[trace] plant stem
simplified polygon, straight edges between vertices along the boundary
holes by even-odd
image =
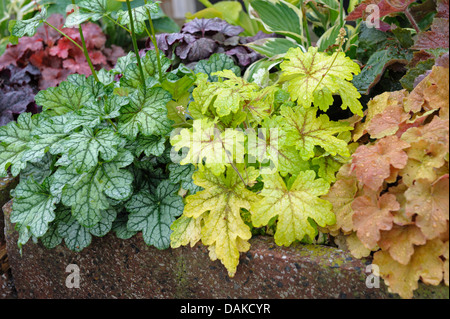
[[[160,55],[159,50],[157,43],[156,35],[154,27],[149,9],[146,9],[149,21],[151,31],[151,35],[150,33],[149,36],[155,48],[156,55],[158,68],[159,77],[160,83],[162,80],[162,71]],[[147,0],[144,0],[144,3],[147,4]]]
[[[417,30],[416,31],[418,35],[421,31],[416,21],[410,12],[408,8],[406,8],[404,12],[406,16],[415,30]]]
[[[97,82],[99,82],[98,75],[97,77],[96,71],[90,58],[85,41],[81,25],[79,25],[79,31],[80,37],[82,44],[82,50],[84,54],[91,71],[92,74]],[[72,3],[75,7],[75,0],[72,0]]]
[[[78,48],[83,51],[83,47],[81,46],[74,40],[69,36],[62,31],[57,28],[46,21],[44,21],[44,24],[50,27],[59,33],[70,41]]]
[[[126,31],[131,34],[131,30],[130,30],[124,26],[122,25],[112,18],[107,14],[106,14],[103,16],[107,18],[115,24],[120,27]]]
[[[344,25],[344,1],[340,1],[339,15],[340,27],[341,29]]]
[[[144,91],[146,90],[145,79],[140,57],[137,43],[135,30],[134,25],[134,19],[132,13],[131,5],[129,0],[126,0],[129,16],[130,21],[130,25],[132,40],[138,64],[138,67],[140,72],[143,88],[144,86]]]

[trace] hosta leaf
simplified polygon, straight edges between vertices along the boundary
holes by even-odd
[[[318,109],[314,108],[307,108],[299,107],[293,108],[286,106],[282,106],[280,112],[284,120],[282,129],[286,135],[286,145],[295,146],[304,160],[307,160],[315,156],[314,147],[318,146],[322,147],[325,151],[334,156],[338,154],[345,157],[351,156],[346,142],[336,137],[337,133],[345,132],[351,130],[352,128],[343,123],[330,121],[327,115],[323,114],[318,117],[316,115]]]
[[[211,82],[218,82],[218,76],[212,74],[219,71],[227,70],[231,70],[236,76],[240,76],[241,71],[239,67],[234,64],[234,60],[226,54],[221,53],[217,53],[210,56],[209,60],[202,60],[197,63],[194,69],[194,73],[204,73],[208,75],[208,80]]]
[[[243,153],[239,154],[235,149],[242,145],[242,152],[245,137],[242,131],[232,130],[221,132],[215,127],[214,123],[205,119],[203,120],[195,120],[193,124],[193,129],[182,129],[179,134],[171,138],[171,142],[177,152],[183,148],[190,148],[187,154],[180,162],[181,165],[202,163],[204,159],[206,165],[214,174],[219,175],[224,172],[226,164],[239,157],[243,158]]]
[[[77,171],[84,172],[98,165],[99,158],[99,153],[104,161],[111,161],[118,154],[117,146],[121,143],[121,139],[119,137],[113,130],[105,129],[95,132],[91,129],[84,128],[81,132],[72,134],[58,143],[59,148],[69,153],[69,157],[72,161],[72,163]]]
[[[252,207],[252,221],[255,227],[259,227],[267,225],[271,219],[277,216],[278,222],[274,238],[277,245],[283,245],[288,246],[296,240],[302,240],[306,236],[313,240],[317,233],[316,229],[310,224],[309,218],[315,221],[319,226],[324,227],[335,223],[335,217],[332,211],[332,205],[328,202],[319,198],[328,192],[330,186],[324,179],[316,179],[315,171],[301,171],[289,187],[285,183],[279,174],[263,175],[264,187],[261,193],[262,201],[255,202]]]
[[[303,15],[300,9],[286,1],[280,0],[254,0],[249,5],[249,13],[252,18],[262,23],[266,30],[284,35],[292,38],[301,44],[303,37],[303,24],[302,19]]]
[[[148,13],[158,13],[158,5],[149,0],[149,3],[143,5],[138,7],[132,8],[132,13],[134,24],[136,34],[137,33],[141,33],[145,31],[146,25],[145,23],[148,18]],[[118,21],[120,24],[125,25],[129,27],[130,23],[130,19],[129,12],[120,10],[117,15],[118,15]]]
[[[351,206],[354,212],[353,219],[354,228],[357,229],[357,236],[368,249],[374,249],[380,239],[380,230],[390,230],[393,226],[394,215],[391,213],[400,209],[400,205],[397,201],[395,195],[391,194],[383,194],[379,199],[376,194],[372,192],[370,194],[357,197],[353,202]]]
[[[440,239],[429,241],[424,245],[415,247],[413,256],[408,264],[404,265],[396,261],[390,256],[389,252],[383,251],[379,251],[375,253],[373,263],[379,266],[379,272],[388,286],[390,292],[397,293],[403,298],[412,298],[414,290],[418,289],[418,282],[420,278],[425,284],[437,285],[443,280],[443,267],[444,263],[440,257],[444,254],[445,249],[444,245]]]
[[[167,118],[167,110],[166,105],[171,99],[170,93],[160,88],[153,88],[145,90],[141,87],[129,96],[130,104],[121,108],[121,115],[119,119],[119,133],[131,139],[135,139],[139,132],[145,136],[158,135],[164,135],[171,131],[171,127],[172,121]]]
[[[130,213],[127,226],[130,231],[142,231],[144,240],[148,245],[152,245],[159,249],[165,249],[170,247],[170,237],[171,231],[170,227],[176,217],[182,214],[184,205],[181,197],[175,194],[178,190],[176,186],[172,185],[167,179],[159,184],[155,191],[151,192],[147,191],[142,191],[135,195],[127,202],[126,207]]]
[[[41,186],[32,179],[27,179],[21,181],[15,190],[15,198],[13,204],[13,211],[11,215],[11,222],[20,224],[20,225],[28,227],[34,237],[41,237],[47,232],[49,223],[53,221],[55,217],[56,204],[60,201],[60,197],[53,196],[50,192],[49,186],[47,182],[45,182]]]
[[[353,74],[360,74],[360,67],[342,52],[336,53],[332,55],[320,52],[314,47],[310,47],[308,52],[304,53],[300,48],[294,48],[289,50],[285,56],[285,61],[280,66],[283,72],[281,80],[288,81],[287,88],[293,100],[306,108],[310,107],[312,103],[317,107],[324,111],[328,110],[331,101],[333,101],[332,94],[339,94],[342,99],[342,109],[349,107],[352,112],[362,116],[362,106],[359,101],[360,95],[350,81],[353,79]]]
[[[51,110],[55,114],[60,115],[72,111],[77,111],[89,101],[94,101],[94,97],[88,86],[78,86],[68,81],[62,82],[58,87],[52,87],[46,90],[40,91],[35,98],[37,104],[42,106],[44,110]]]
[[[194,180],[195,184],[205,189],[186,198],[186,204],[184,212],[184,216],[196,219],[201,218],[205,218],[204,224],[201,230],[201,239],[203,244],[215,247],[215,255],[226,267],[230,276],[234,276],[239,260],[239,253],[247,251],[250,246],[248,241],[251,237],[250,229],[243,221],[240,214],[240,209],[243,208],[249,210],[253,202],[257,201],[258,197],[256,194],[246,189],[238,174],[230,167],[228,167],[225,174],[218,176],[214,175],[211,171],[203,166],[200,166],[199,170],[194,174]],[[242,167],[238,168],[240,173],[244,180],[248,183],[255,181],[259,173],[251,167],[244,171]],[[209,215],[206,218],[204,213],[209,211]],[[179,222],[177,225],[181,226],[184,223]]]
[[[273,57],[279,55],[284,54],[291,48],[297,48],[300,46],[293,41],[285,38],[263,38],[247,44],[245,45],[263,55],[269,57]]]

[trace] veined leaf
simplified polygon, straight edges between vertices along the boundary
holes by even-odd
[[[108,9],[108,0],[84,0],[77,4],[78,8],[74,12],[67,16],[65,23],[65,27],[71,27],[76,26],[80,24],[89,20],[96,21],[102,18],[106,14],[111,13]]]
[[[171,231],[170,227],[176,217],[182,214],[184,205],[181,197],[176,194],[178,188],[167,180],[159,184],[157,188],[153,192],[146,191],[142,191],[135,195],[127,202],[126,207],[130,213],[128,221],[127,228],[132,231],[142,231],[144,240],[148,245],[152,245],[159,249],[167,249],[170,245],[170,237]]]
[[[285,56],[285,60],[280,66],[283,72],[281,79],[283,81],[287,81],[287,88],[293,99],[306,108],[310,107],[312,103],[325,112],[333,102],[332,94],[339,94],[342,99],[342,109],[349,107],[353,113],[363,116],[361,103],[359,101],[360,95],[350,81],[353,79],[353,74],[360,74],[360,67],[342,52],[336,53],[329,55],[318,51],[317,47],[310,47],[305,54],[300,48],[290,49]]]
[[[304,160],[307,160],[314,157],[314,146],[321,146],[325,151],[334,156],[338,154],[345,157],[349,157],[350,153],[346,142],[336,137],[337,133],[345,132],[351,130],[352,128],[343,123],[330,121],[327,115],[323,114],[316,118],[317,108],[306,108],[300,107],[292,108],[285,106],[281,106],[281,114],[285,121],[282,129],[286,132],[286,141],[287,145],[295,146]]]
[[[41,237],[47,232],[49,223],[55,219],[55,206],[60,200],[60,198],[51,194],[48,183],[44,182],[41,186],[32,179],[28,179],[21,181],[15,190],[15,199],[13,203],[13,211],[11,217],[11,222],[20,224],[23,227],[27,227],[33,236],[37,237]]]
[[[150,1],[148,3],[143,5],[132,9],[133,20],[134,22],[135,32],[139,34],[144,32],[146,27],[145,23],[148,18],[148,13],[157,13],[159,12],[157,4]],[[120,10],[117,15],[118,15],[118,21],[120,24],[128,26],[130,29],[130,19],[129,12],[127,11]]]
[[[194,69],[194,73],[204,73],[208,75],[208,80],[211,82],[218,82],[218,76],[212,74],[219,71],[227,70],[231,70],[236,76],[240,76],[241,71],[239,67],[234,64],[234,60],[226,54],[221,53],[217,53],[210,56],[209,60],[200,60],[196,65]]]
[[[50,110],[57,115],[61,115],[71,111],[77,111],[89,101],[94,101],[94,97],[87,86],[78,86],[68,81],[64,81],[57,87],[52,87],[37,94],[35,98],[37,104],[42,106],[44,110]]]
[[[251,204],[258,200],[258,196],[254,193],[248,190],[238,175],[232,168],[228,166],[225,174],[217,176],[204,166],[200,165],[199,169],[194,175],[194,180],[195,184],[204,188],[204,190],[191,195],[186,198],[186,204],[183,216],[196,219],[200,218],[204,218],[204,225],[201,230],[201,239],[204,245],[214,246],[216,256],[226,267],[230,276],[234,276],[239,260],[239,253],[247,251],[250,247],[248,241],[251,237],[250,229],[243,221],[240,214],[240,209],[243,208],[250,210]],[[238,166],[239,171],[244,180],[248,183],[254,182],[259,174],[258,171],[251,167],[244,171],[243,168]],[[178,222],[174,227],[183,225],[184,223]],[[209,211],[208,216],[204,217],[204,213]]]
[[[156,79],[158,75],[158,67],[156,55],[156,50],[149,50],[146,54],[141,60],[144,76],[144,81],[154,84],[158,82]],[[121,87],[126,88],[137,89],[141,84],[143,80],[140,73],[139,69],[136,63],[128,63],[123,73],[123,76],[120,81]],[[166,72],[171,65],[171,61],[166,57],[162,53],[160,58],[163,77],[162,82],[167,75]]]
[[[273,217],[278,216],[277,230],[274,237],[277,244],[288,246],[296,240],[302,240],[307,235],[310,239],[314,239],[317,233],[316,229],[311,225],[309,219],[311,219],[320,226],[324,227],[335,223],[335,217],[332,211],[332,205],[328,201],[319,198],[328,192],[330,186],[324,179],[316,179],[316,175],[314,171],[308,171],[300,172],[293,182],[285,183],[279,174],[271,174],[263,176],[264,188],[261,192],[263,199],[252,206],[252,221],[255,227],[260,227],[268,224]]]
[[[22,37],[27,36],[31,37],[35,35],[37,27],[44,21],[46,20],[47,16],[47,7],[42,7],[40,11],[35,14],[33,18],[26,20],[11,20],[9,24],[8,29],[10,32],[12,38],[11,39],[14,44],[17,44],[17,39]]]
[[[139,132],[145,136],[158,135],[166,135],[171,129],[172,121],[167,118],[167,110],[166,105],[171,99],[170,93],[161,88],[156,87],[145,90],[141,86],[138,89],[129,96],[130,101],[129,105],[123,106],[121,110],[121,115],[119,119],[119,133],[131,139],[135,139]]]
[[[298,48],[300,45],[288,39],[282,38],[262,38],[264,39],[259,39],[253,42],[252,42],[245,45],[263,55],[268,57],[272,57],[285,54],[289,49],[294,48]]]
[[[105,129],[95,132],[91,129],[85,127],[81,132],[72,134],[58,143],[57,147],[60,152],[62,150],[69,154],[69,158],[72,162],[75,169],[80,172],[85,172],[98,165],[99,154],[103,160],[108,161],[112,160],[117,155],[118,151],[117,148],[121,141],[120,137],[111,129]]]
[[[243,145],[245,137],[243,132],[235,130],[229,130],[222,132],[216,128],[214,123],[204,118],[204,120],[195,120],[192,129],[182,129],[179,134],[171,138],[171,143],[177,152],[184,147],[189,148],[187,155],[180,162],[181,165],[192,164],[199,164],[205,161],[205,165],[217,176],[224,172],[227,163],[231,163],[234,159],[239,158],[243,159]]]
[[[11,174],[15,176],[19,175],[20,171],[26,168],[26,161],[22,159],[23,157],[29,149],[27,145],[31,139],[31,132],[35,126],[31,117],[31,113],[22,113],[18,118],[17,122],[10,122],[8,125],[0,127],[0,177],[4,177],[7,173],[7,169],[11,166]]]

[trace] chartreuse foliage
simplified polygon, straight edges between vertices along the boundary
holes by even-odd
[[[431,73],[426,77],[409,93],[405,90],[393,92],[387,92],[377,96],[369,102],[365,121],[357,123],[353,135],[353,140],[361,143],[353,154],[351,162],[341,168],[336,182],[328,194],[321,198],[332,203],[336,215],[337,223],[327,229],[332,234],[342,238],[355,257],[367,256],[374,250],[374,264],[378,265],[381,276],[392,291],[404,298],[411,298],[420,280],[426,284],[437,285],[443,281],[448,285],[449,161],[449,104],[448,100],[449,88],[449,67],[433,66]],[[371,139],[370,143],[362,142],[367,136]]]
[[[351,126],[347,123],[331,121],[327,115],[321,112],[329,108],[333,101],[333,94],[340,94],[343,101],[342,108],[350,107],[351,111],[362,115],[362,107],[358,100],[359,95],[350,82],[353,75],[359,72],[359,67],[341,53],[330,55],[318,52],[313,48],[304,53],[294,48],[288,51],[282,63],[279,82],[265,87],[245,80],[229,70],[216,72],[209,75],[198,74],[192,94],[192,101],[184,111],[193,121],[192,126],[183,128],[173,134],[171,141],[175,152],[180,152],[180,164],[195,169],[193,176],[194,183],[203,189],[187,196],[183,215],[172,224],[171,244],[173,248],[183,245],[194,245],[199,241],[208,246],[211,258],[220,260],[226,267],[230,276],[234,276],[239,260],[239,253],[249,251],[252,229],[275,227],[275,243],[288,246],[297,241],[313,242],[318,234],[318,228],[335,224],[331,203],[319,198],[327,193],[338,169],[350,158],[349,142]]]

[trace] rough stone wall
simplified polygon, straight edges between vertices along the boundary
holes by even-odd
[[[241,256],[240,264],[234,278],[229,278],[227,272],[220,262],[210,260],[207,248],[201,245],[161,251],[147,246],[139,235],[127,240],[121,240],[110,234],[102,238],[95,238],[90,246],[80,253],[74,253],[62,246],[49,250],[39,244],[29,243],[23,247],[23,253],[21,257],[16,245],[17,235],[7,218],[6,223],[6,235],[9,258],[19,298],[188,298],[192,299],[209,298],[265,298],[269,299],[287,298],[291,299],[304,298],[394,298],[387,291],[383,283],[379,289],[370,289],[366,287],[366,265],[370,263],[369,259],[358,260],[351,257],[349,253],[331,247],[307,245],[296,245],[289,248],[276,246],[270,237],[257,237],[251,240],[251,250]],[[66,272],[66,267],[70,264],[78,265],[80,272],[80,288],[66,288],[66,278],[71,274]],[[6,218],[10,214],[11,202],[4,206]]]

